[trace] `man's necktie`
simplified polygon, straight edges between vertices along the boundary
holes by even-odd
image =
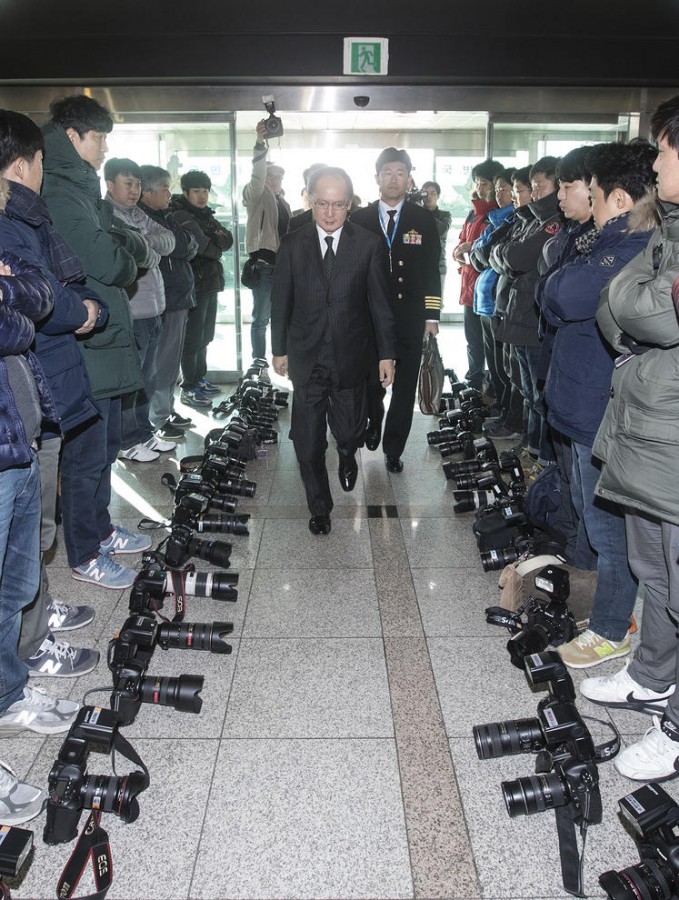
[[[391,244],[395,228],[395,220],[396,210],[391,209],[387,211],[389,219],[386,232],[389,244]]]
[[[327,245],[327,250],[323,259],[325,271],[328,279],[331,277],[335,260],[335,254],[333,250],[333,239],[332,235],[325,236],[325,241]]]

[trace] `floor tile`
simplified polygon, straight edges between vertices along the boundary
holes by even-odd
[[[326,536],[311,535],[308,528],[308,521],[292,520],[285,529],[271,519],[265,522],[257,566],[265,568],[327,568],[336,566],[351,568],[366,568],[372,566],[372,560],[368,535],[369,527],[366,518],[345,519],[337,516],[332,518],[332,532]]]
[[[471,529],[471,521],[468,527],[460,527],[454,520],[444,519],[408,519],[401,517],[406,550],[411,567],[415,568],[436,567],[467,568],[479,559],[477,545]],[[479,570],[483,571],[479,560]]]
[[[441,568],[413,569],[413,581],[420,609],[424,631],[428,637],[494,636],[506,641],[510,633],[501,627],[486,625],[485,608],[499,603],[498,573],[485,573],[479,569],[455,570]]]
[[[404,898],[413,897],[395,750],[392,740],[224,741],[218,760],[190,897],[203,900],[230,898]],[[210,865],[212,859],[219,859],[219,866]]]

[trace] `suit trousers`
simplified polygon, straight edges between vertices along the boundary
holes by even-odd
[[[389,456],[400,457],[405,447],[411,428],[420,367],[422,355],[424,329],[415,331],[417,336],[405,338],[399,336],[397,340],[397,356],[395,362],[395,374],[390,405],[387,414],[382,443],[384,453]],[[376,352],[368,377],[368,413],[371,423],[381,423],[383,415],[383,399],[386,392],[380,383],[378,362]]]
[[[355,387],[343,388],[339,384],[332,352],[332,343],[324,343],[319,358],[308,381],[301,385],[294,385],[291,425],[291,434],[306,493],[308,507],[312,516],[329,514],[333,507],[325,459],[328,426],[337,443],[339,455],[353,456],[363,436],[366,420],[365,381]]]

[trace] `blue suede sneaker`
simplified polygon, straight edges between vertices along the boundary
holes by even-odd
[[[180,395],[180,403],[196,409],[204,409],[212,406],[212,402],[209,396],[197,387],[191,388],[182,388]]]
[[[152,541],[149,536],[134,533],[121,526],[114,525],[114,529],[108,538],[100,543],[100,554],[107,554],[112,553],[117,554],[131,554],[143,552],[152,546]]]
[[[218,394],[222,393],[222,389],[217,385],[209,382],[205,377],[198,382],[197,389],[205,394]]]
[[[121,590],[131,587],[134,583],[136,575],[135,571],[125,567],[114,561],[108,553],[101,553],[86,564],[73,568],[71,572],[74,579],[112,590]]]

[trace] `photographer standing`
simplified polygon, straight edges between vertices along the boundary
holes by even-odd
[[[273,273],[281,236],[287,233],[291,212],[289,205],[282,196],[282,180],[285,172],[282,167],[266,161],[268,146],[265,140],[267,119],[263,119],[257,125],[251,178],[243,192],[243,203],[247,210],[246,251],[250,257],[261,261],[258,271],[258,280],[253,289],[253,314],[251,328],[251,338],[253,358],[266,358],[266,331],[271,315],[271,292]]]

